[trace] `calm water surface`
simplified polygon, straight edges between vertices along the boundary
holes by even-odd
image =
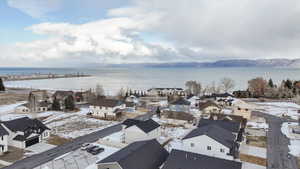
[[[97,83],[103,85],[108,94],[113,94],[121,88],[147,89],[153,87],[184,87],[185,81],[192,80],[200,81],[204,86],[214,81],[217,83],[221,78],[226,77],[234,79],[236,84],[236,89],[245,89],[247,86],[247,81],[252,78],[257,77],[263,77],[267,79],[272,78],[276,83],[284,79],[300,80],[300,69],[272,68],[107,68],[91,69],[43,68],[0,68],[0,75],[13,74],[51,73],[62,73],[60,74],[81,72],[92,75],[92,77],[77,78],[59,79],[34,80],[24,81],[5,82],[5,85],[13,87],[21,87],[47,89],[69,89],[76,90],[94,88]]]

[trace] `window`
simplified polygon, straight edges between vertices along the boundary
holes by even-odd
[[[220,152],[224,153],[226,151],[222,148],[221,147]]]
[[[194,143],[191,143],[191,147],[194,147]]]
[[[211,146],[207,146],[207,150],[211,150]]]

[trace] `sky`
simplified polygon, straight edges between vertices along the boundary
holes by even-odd
[[[265,59],[282,58],[293,59],[300,58],[300,0],[228,0],[224,1],[220,0],[112,0],[106,1],[94,0],[0,0],[0,67],[74,67],[95,64],[151,63],[190,62],[206,62],[230,59]]]

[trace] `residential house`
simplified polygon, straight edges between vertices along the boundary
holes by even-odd
[[[234,91],[233,94],[236,98],[247,98],[251,97],[251,94],[248,90],[244,91],[238,90],[240,91]]]
[[[194,124],[196,120],[196,119],[192,114],[184,112],[172,111],[166,110],[161,113],[161,118],[165,121],[170,124],[177,125],[181,125]]]
[[[175,149],[173,149],[167,159],[162,168],[163,169],[196,169],[194,168],[201,169],[240,169],[242,168],[242,164],[243,163],[230,160],[227,160],[219,158],[212,157],[196,153],[189,152]]]
[[[37,119],[31,119],[27,117],[23,117],[23,118],[16,119],[8,121],[2,121],[0,126],[6,130],[8,134],[7,139],[8,146],[11,146],[23,149],[30,146],[40,142],[44,139],[48,138],[50,135],[50,129]]]
[[[131,102],[137,104],[138,104],[139,100],[137,96],[133,95],[131,95],[125,98],[125,102]]]
[[[34,105],[34,109],[30,103],[26,103],[15,108],[15,112],[18,113],[36,113],[43,112],[47,111],[51,109],[51,103],[47,100],[43,100],[45,101],[40,101],[35,103]]]
[[[220,127],[231,132],[232,133],[237,136],[240,131],[241,128],[241,124],[239,122],[223,120],[214,120],[204,119],[200,119],[198,123],[198,127],[200,128],[204,126],[211,125],[215,125]]]
[[[236,142],[236,136],[229,131],[220,127],[216,125],[205,125],[207,126],[200,127],[193,130],[185,136],[182,140],[183,145],[182,148],[183,150],[191,152],[203,154],[214,157],[232,160],[238,157],[238,150],[239,146]]]
[[[48,103],[47,105],[45,104],[49,102],[49,97],[47,91],[45,90],[38,90],[34,91],[31,91],[29,94],[28,99],[28,103],[23,105],[29,109],[29,112],[33,113],[45,111],[49,110],[48,109]],[[25,111],[26,113],[26,109],[19,108],[20,111]],[[46,108],[47,110],[43,110]]]
[[[180,88],[152,88],[147,91],[148,93],[148,95],[153,96],[170,96],[172,95],[185,96],[186,93],[185,93],[184,89]]]
[[[128,102],[126,101],[124,102],[126,109],[127,113],[128,111],[131,112],[135,112],[136,110],[136,103],[132,102]]]
[[[222,114],[214,113],[216,114],[210,114],[209,120],[216,120],[220,121],[222,122],[221,123],[225,123],[223,125],[219,125],[222,127],[223,126],[226,130],[226,126],[225,127],[226,121],[229,123],[227,125],[231,124],[233,126],[240,126],[239,129],[237,136],[237,141],[240,142],[244,140],[244,136],[245,130],[247,123],[247,119],[246,119],[241,116],[234,115]],[[221,121],[225,121],[225,122],[223,122]],[[232,132],[235,133],[237,132]],[[232,122],[234,123],[231,123]]]
[[[235,115],[225,114],[215,113],[211,113],[209,119],[210,120],[218,120],[231,121],[236,122],[241,124],[241,127],[239,128],[245,128],[247,123],[247,119],[246,119],[242,116]]]
[[[190,103],[191,108],[198,108],[199,106],[200,101],[201,101],[200,97],[196,96],[190,96],[192,97],[188,97],[187,99],[191,104]]]
[[[241,100],[237,100],[233,102],[233,114],[236,115],[242,116],[248,120],[252,119],[251,118],[251,113],[255,108],[255,106],[245,102]]]
[[[190,112],[190,107],[191,103],[185,99],[181,97],[177,98],[176,100],[172,101],[169,102],[169,109],[172,111],[189,112]]]
[[[153,139],[160,137],[161,133],[160,125],[158,123],[151,119],[145,120],[146,121],[141,120],[131,119],[127,119],[122,123],[123,127],[124,137],[124,141],[127,143],[131,143],[135,141],[137,141]]]
[[[158,169],[164,163],[167,158],[169,153],[155,140],[148,140],[144,141],[139,141],[132,143],[124,148],[116,152],[104,159],[98,162],[97,163],[98,169]]]
[[[213,101],[207,101],[205,102],[201,102],[199,105],[199,110],[202,111],[202,114],[210,115],[208,114],[212,113],[220,113],[221,111],[221,107]]]
[[[107,119],[115,119],[121,116],[122,112],[120,111],[125,108],[126,108],[126,106],[123,102],[119,100],[102,98],[100,99],[98,99],[93,103],[89,106],[89,113],[94,116]]]
[[[65,108],[65,102],[66,98],[70,96],[74,97],[74,92],[72,91],[57,91],[53,94],[52,99],[53,101],[54,99],[54,98],[58,100],[59,101],[61,110],[64,110]]]
[[[0,155],[1,155],[6,152],[8,151],[8,136],[9,134],[5,128],[0,124]]]
[[[89,90],[85,91],[75,92],[74,97],[75,95],[75,102],[78,103],[87,103],[91,97],[92,95],[92,94],[91,90]]]

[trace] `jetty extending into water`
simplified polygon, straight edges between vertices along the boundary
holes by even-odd
[[[89,77],[92,75],[88,75],[83,73],[76,72],[78,73],[61,74],[55,74],[51,73],[45,74],[37,73],[25,75],[0,75],[0,79],[1,78],[5,81],[15,81],[28,80],[32,80],[49,79],[66,78],[72,78],[85,77]]]

